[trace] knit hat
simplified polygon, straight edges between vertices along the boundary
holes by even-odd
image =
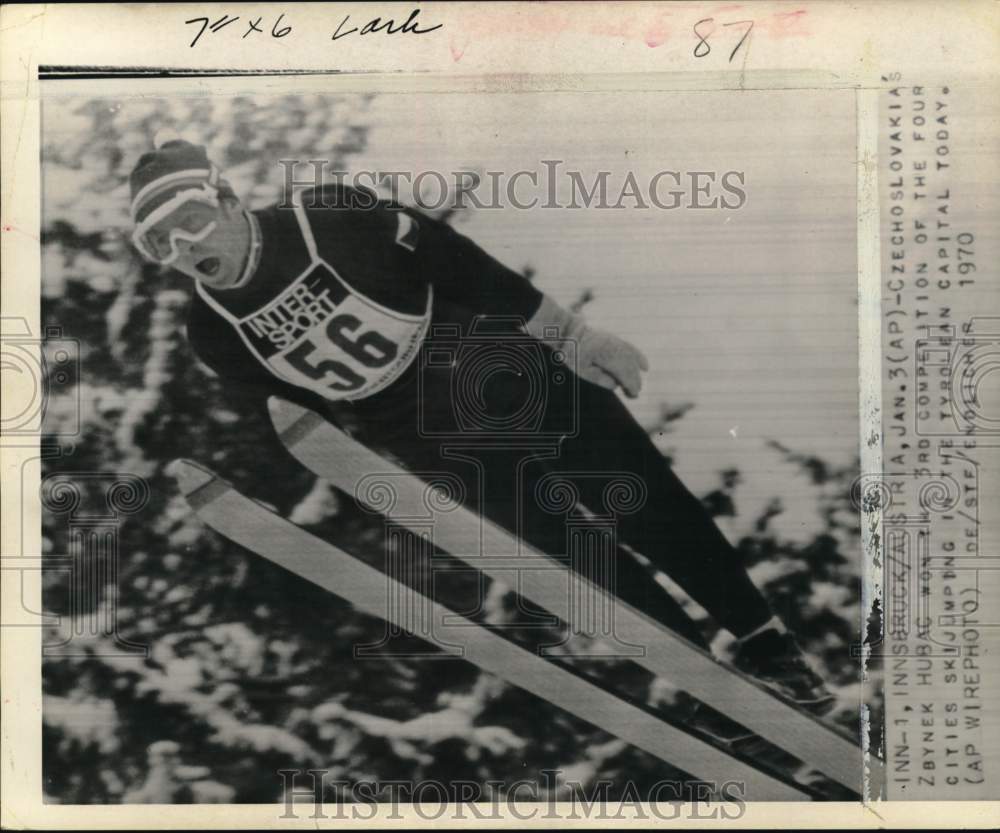
[[[163,144],[155,150],[144,154],[137,163],[129,178],[131,197],[131,213],[133,221],[138,224],[155,209],[182,191],[203,189],[205,185],[216,187],[219,180],[219,172],[209,160],[205,148],[176,138]]]

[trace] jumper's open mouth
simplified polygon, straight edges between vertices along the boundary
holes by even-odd
[[[202,260],[196,264],[196,268],[203,274],[210,277],[215,275],[219,270],[221,263],[218,257],[210,257]]]

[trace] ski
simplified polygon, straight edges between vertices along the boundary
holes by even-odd
[[[736,781],[745,784],[746,798],[756,801],[808,800],[813,796],[760,770],[622,700],[618,697],[425,597],[420,598],[433,622],[448,620],[459,625],[448,629],[448,643],[434,642],[440,650],[461,657],[601,729],[702,780],[719,784]],[[360,611],[408,629],[404,616],[394,616],[386,598],[391,594],[412,594],[416,592],[339,548],[311,534],[244,495],[210,470],[186,460],[175,460],[168,469],[189,505],[206,524],[232,541],[344,599]]]
[[[621,600],[614,599],[614,633],[621,639],[644,650],[630,659],[772,743],[844,787],[860,794],[865,770],[874,779],[881,762],[872,755],[865,759],[858,740],[775,695],[761,683],[722,662]],[[528,546],[516,536],[462,505],[433,516],[433,545],[510,587],[581,632],[571,617],[570,598],[595,598],[598,591],[588,579],[549,556]],[[269,401],[270,415],[280,438],[292,454],[309,469],[363,505],[367,496],[357,488],[365,477],[376,473],[393,478],[394,514],[402,523],[428,515],[426,496],[429,484],[353,439],[312,411],[273,396]],[[505,553],[505,557],[483,557],[483,553]],[[369,510],[381,511],[369,503]]]

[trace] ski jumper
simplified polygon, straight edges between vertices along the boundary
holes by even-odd
[[[444,223],[347,188],[301,191],[292,208],[274,206],[253,212],[263,237],[260,263],[250,283],[238,289],[214,292],[198,284],[189,312],[188,337],[197,355],[253,407],[266,408],[266,398],[278,394],[332,419],[347,409],[360,430],[351,430],[359,441],[393,456],[415,473],[448,471],[462,479],[470,506],[547,553],[562,553],[566,547],[566,519],[538,503],[545,477],[562,472],[573,482],[580,503],[599,514],[605,507],[608,470],[633,475],[645,485],[644,499],[636,510],[616,515],[619,541],[644,555],[736,636],[748,634],[773,615],[731,547],[702,505],[677,478],[658,449],[614,392],[578,378],[572,396],[536,393],[531,379],[514,367],[492,377],[472,399],[480,425],[502,425],[507,442],[482,444],[483,434],[464,441],[462,431],[469,430],[455,410],[456,380],[464,361],[479,361],[483,353],[463,352],[464,338],[481,336],[486,323],[494,362],[498,344],[525,352],[526,331],[516,323],[530,320],[544,298],[539,290]],[[619,549],[612,589],[621,598],[691,639],[700,638],[678,605],[633,557]],[[539,406],[522,428],[509,429],[511,418],[529,399]],[[549,450],[530,451],[540,437]]]

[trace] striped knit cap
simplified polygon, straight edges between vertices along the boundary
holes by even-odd
[[[137,163],[129,178],[131,197],[131,214],[134,222],[139,223],[151,212],[181,191],[199,189],[206,183],[214,186],[218,184],[219,171],[209,162],[205,148],[186,141],[177,139],[167,142],[155,150],[144,154]]]

